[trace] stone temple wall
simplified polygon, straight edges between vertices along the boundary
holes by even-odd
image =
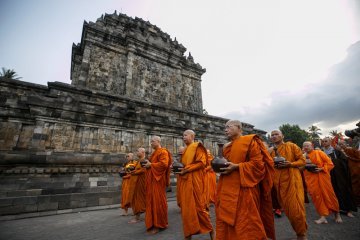
[[[151,154],[150,140],[152,136],[159,135],[162,139],[162,145],[175,154],[182,144],[182,132],[187,129],[193,129],[197,134],[196,139],[216,154],[218,141],[225,141],[224,124],[228,119],[202,114],[201,85],[201,74],[205,72],[199,65],[194,63],[192,57],[184,57],[185,48],[154,26],[139,19],[133,19],[122,15],[112,14],[101,18],[95,23],[85,23],[81,43],[73,47],[72,66],[72,84],[50,82],[45,86],[0,77],[0,215],[25,213],[32,217],[43,214],[68,212],[74,209],[91,209],[119,205],[121,180],[118,173],[126,152],[135,152],[137,148],[143,147]],[[256,133],[263,135],[264,131],[255,129],[253,125],[244,123],[244,133]]]

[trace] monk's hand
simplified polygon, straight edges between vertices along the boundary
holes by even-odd
[[[318,167],[313,171],[316,173],[323,171],[323,168],[319,167]]]
[[[281,169],[286,168],[290,168],[292,166],[291,162],[290,162],[286,160],[285,161],[277,164],[277,168]]]
[[[225,175],[229,174],[235,170],[239,168],[239,164],[237,164],[230,162],[226,162],[227,167],[225,168],[220,168],[221,172],[221,174],[224,174]]]
[[[144,166],[144,168],[150,168],[151,166],[151,162],[150,161],[146,159],[145,162],[146,162]]]
[[[188,171],[188,170],[184,168],[179,168],[180,172],[177,174],[182,175],[183,175],[189,172]]]

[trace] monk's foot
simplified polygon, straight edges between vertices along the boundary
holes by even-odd
[[[327,224],[328,223],[325,217],[321,217],[320,219],[313,221],[317,224]]]
[[[128,222],[130,224],[134,224],[140,222],[140,219],[133,219]]]
[[[343,222],[341,217],[340,214],[341,213],[336,213],[335,216],[335,222],[338,223],[342,223]]]
[[[307,240],[307,237],[304,235],[298,235],[297,238],[297,240]]]
[[[215,231],[211,231],[209,234],[210,236],[210,240],[211,240],[215,239],[214,232]]]
[[[122,216],[128,216],[128,212],[127,211],[123,211],[121,215]]]
[[[153,234],[157,234],[159,232],[159,228],[153,228],[146,233],[150,234],[153,235]]]
[[[352,218],[356,217],[351,213],[353,212],[347,212],[347,214],[346,215],[351,218]]]
[[[189,237],[185,237],[184,240],[191,240],[192,238],[190,235]]]

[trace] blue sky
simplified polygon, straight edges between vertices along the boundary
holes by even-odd
[[[149,21],[177,40],[187,48],[197,62],[208,71],[202,77],[203,106],[212,115],[234,118],[253,124],[258,128],[270,131],[284,123],[298,124],[305,129],[313,124],[323,129],[324,134],[331,130],[342,130],[355,127],[355,122],[360,121],[360,112],[352,109],[360,109],[360,105],[357,95],[359,84],[356,75],[360,72],[356,71],[351,75],[344,76],[345,68],[360,69],[358,61],[348,57],[348,47],[360,40],[359,1],[353,0],[282,0],[230,1],[120,0],[0,0],[0,67],[14,69],[23,80],[44,85],[48,82],[59,81],[71,84],[70,75],[71,53],[72,43],[80,43],[83,21],[94,21],[105,13],[112,13],[116,10],[132,17],[138,17]],[[351,50],[356,52],[356,46]]]

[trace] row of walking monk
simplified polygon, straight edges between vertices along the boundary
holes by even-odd
[[[257,135],[242,135],[242,126],[239,120],[229,120],[225,126],[225,133],[230,142],[224,145],[223,156],[228,160],[220,175],[218,181],[210,163],[213,158],[209,151],[199,142],[195,142],[195,132],[187,129],[183,134],[183,140],[186,146],[182,149],[181,162],[184,166],[177,175],[177,203],[180,208],[184,235],[184,239],[191,239],[192,235],[201,234],[209,234],[211,239],[275,239],[275,233],[273,207],[274,199],[287,216],[296,235],[297,239],[307,239],[307,232],[308,226],[306,221],[304,184],[307,190],[320,217],[315,223],[320,224],[327,223],[326,216],[334,213],[336,223],[341,223],[340,210],[345,210],[349,217],[353,216],[351,211],[356,211],[356,205],[352,200],[351,186],[346,185],[342,180],[344,176],[337,176],[339,186],[332,186],[330,171],[334,168],[334,164],[327,154],[320,150],[314,150],[311,142],[305,142],[302,149],[290,142],[283,142],[284,137],[280,130],[271,131],[271,139],[276,151],[267,147]],[[168,228],[168,208],[166,196],[166,189],[170,183],[171,166],[173,162],[171,153],[161,146],[161,139],[158,135],[151,138],[152,155],[145,160],[145,148],[139,148],[136,153],[138,160],[134,161],[132,152],[127,154],[128,161],[125,167],[135,166],[123,177],[121,207],[124,215],[128,215],[128,208],[132,207],[134,218],[129,223],[138,223],[140,219],[140,214],[145,212],[145,224],[148,234],[155,234]],[[210,204],[215,204],[216,224],[216,229],[212,226],[209,210]],[[303,170],[306,161],[310,161],[317,166],[313,172]],[[274,167],[274,158],[276,153],[287,159],[283,162]],[[359,161],[359,150],[351,156]],[[334,149],[333,153],[340,157],[340,151]],[[335,195],[334,189],[341,189]],[[139,162],[144,162],[143,167]],[[306,185],[302,182],[305,178]],[[359,194],[357,198],[359,205]]]

